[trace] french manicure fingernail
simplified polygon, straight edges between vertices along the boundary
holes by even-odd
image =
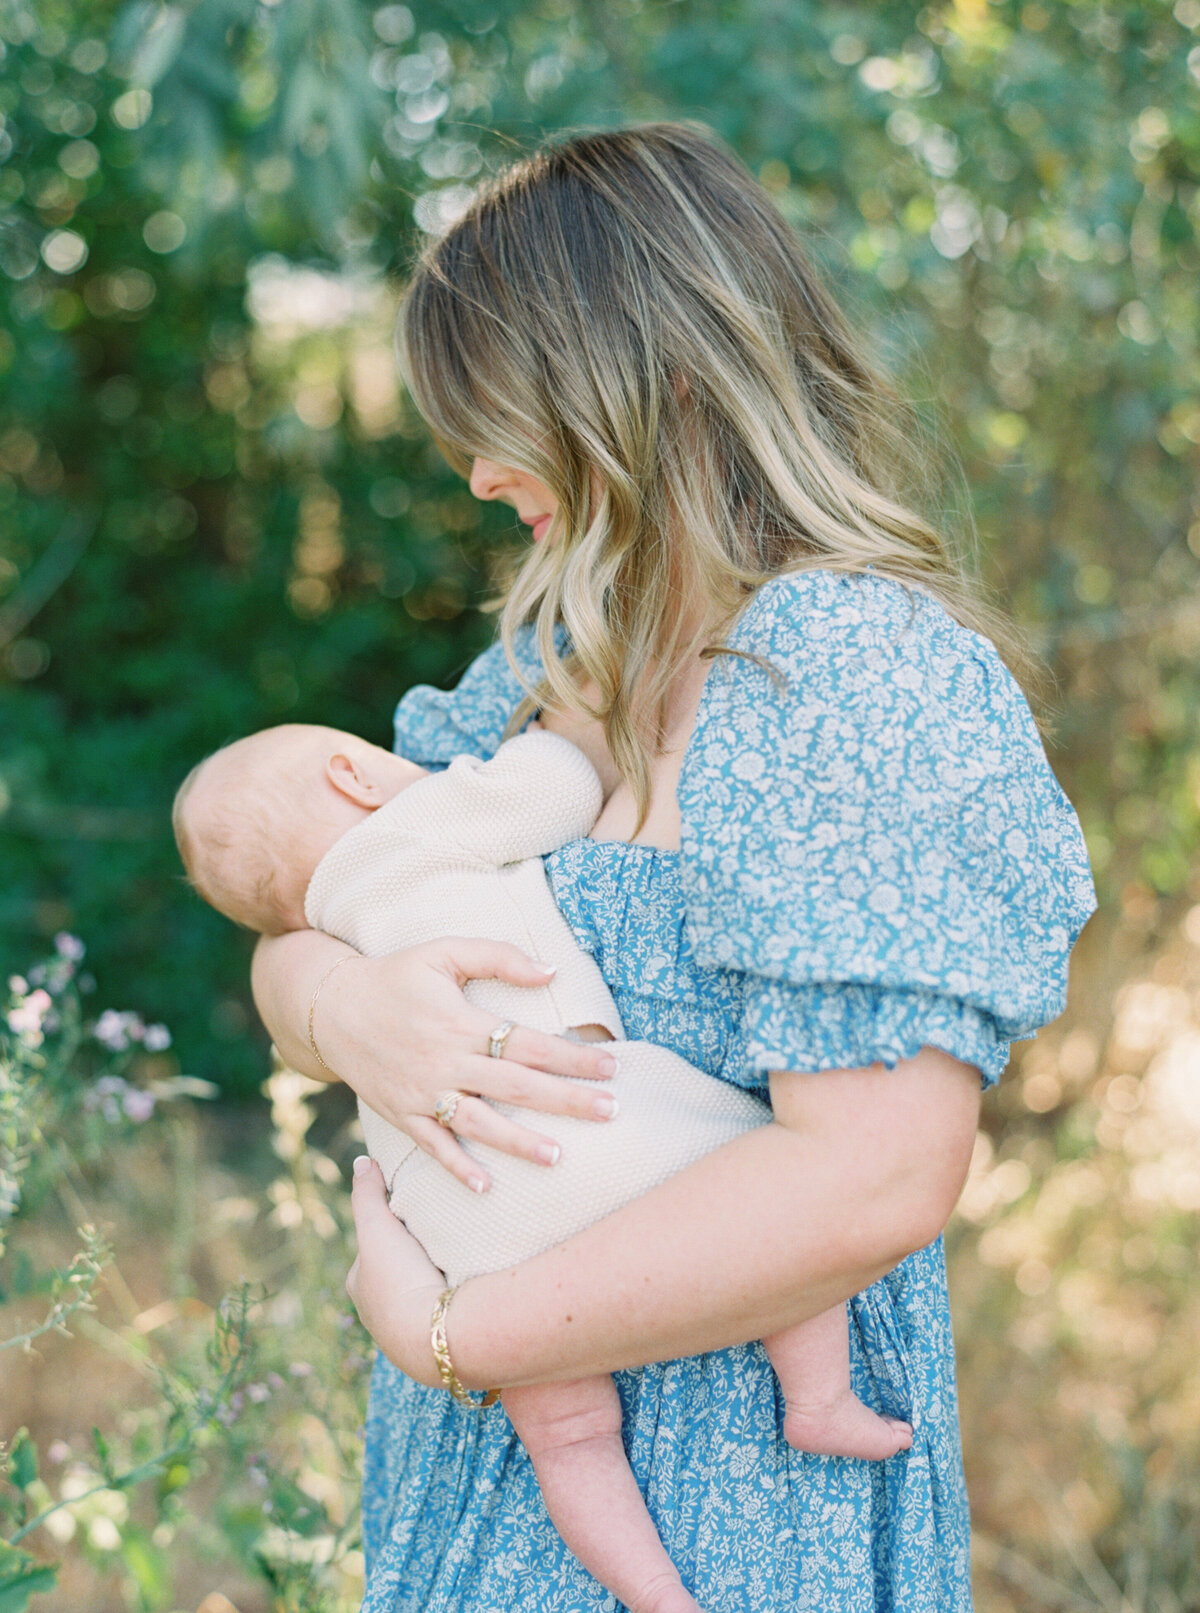
[[[539,971],[550,977],[557,972],[557,966],[553,965],[537,964]]]
[[[542,1162],[550,1166],[557,1163],[561,1153],[561,1149],[557,1144],[547,1143],[537,1145],[536,1156]]]
[[[487,1184],[482,1177],[474,1176],[469,1179],[468,1185],[475,1194],[483,1194],[486,1190]]]
[[[616,1073],[617,1067],[616,1061],[612,1056],[605,1055],[600,1058],[598,1067],[600,1074],[608,1076]]]
[[[610,1119],[615,1116],[618,1111],[618,1103],[615,1097],[606,1095],[598,1098],[594,1101],[593,1110],[597,1117],[604,1119]]]
[[[370,1169],[371,1163],[371,1158],[367,1155],[359,1155],[354,1158],[352,1166],[353,1172],[356,1177],[363,1175]]]

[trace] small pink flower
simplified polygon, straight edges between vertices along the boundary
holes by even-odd
[[[148,1052],[159,1052],[167,1050],[171,1045],[171,1036],[166,1026],[158,1023],[146,1026],[143,1037],[143,1045]]]
[[[63,930],[54,937],[54,944],[59,956],[73,963],[77,963],[82,960],[85,955],[86,949],[85,944],[77,937]]]
[[[156,1102],[155,1095],[143,1089],[133,1088],[126,1092],[122,1101],[122,1107],[127,1117],[138,1124],[145,1123],[154,1113]]]
[[[100,1016],[93,1028],[93,1036],[101,1045],[114,1052],[125,1051],[130,1044],[126,1025],[126,1016],[113,1009],[106,1009]]]
[[[49,1011],[53,1006],[53,1000],[46,990],[39,988],[31,992],[6,1014],[6,1021],[11,1031],[36,1046],[41,1043],[44,1022]]]

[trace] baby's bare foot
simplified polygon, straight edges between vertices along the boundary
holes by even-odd
[[[685,1589],[677,1575],[670,1576],[664,1575],[654,1579],[647,1584],[634,1602],[630,1603],[632,1613],[704,1613],[700,1606]]]
[[[812,1454],[883,1460],[910,1448],[912,1444],[912,1428],[907,1422],[873,1412],[848,1389],[833,1401],[813,1407],[787,1407],[784,1422],[784,1437],[793,1448]]]

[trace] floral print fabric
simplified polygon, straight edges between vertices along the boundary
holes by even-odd
[[[927,1043],[943,1047],[997,1078],[1010,1040],[1060,1012],[1068,952],[1092,902],[1079,828],[1048,767],[1023,699],[987,643],[953,623],[931,596],[884,579],[811,572],[774,580],[756,594],[728,640],[743,655],[714,661],[678,787],[684,826],[680,853],[617,842],[574,841],[546,860],[558,902],[581,943],[598,958],[630,1036],[659,1041],[719,1078],[762,1088],[770,1068],[822,1069],[897,1062]],[[913,1421],[913,1451],[879,1464],[796,1454],[781,1440],[782,1402],[764,1352],[755,1344],[618,1374],[629,1456],[665,1545],[707,1613],[963,1613],[970,1608],[968,1519],[960,1456],[949,1315],[940,1239],[848,1303],[854,1388],[869,1404]],[[615,1613],[618,1604],[567,1553],[547,1517],[530,1464],[501,1409],[481,1417],[406,1379],[380,1357],[372,1384],[363,1493],[368,1582],[364,1613]],[[477,659],[453,694],[413,689],[397,709],[397,750],[429,766],[495,750],[521,691],[498,646]]]

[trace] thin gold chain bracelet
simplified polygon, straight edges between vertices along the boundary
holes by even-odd
[[[308,1016],[308,1042],[314,1056],[323,1069],[336,1078],[336,1073],[326,1061],[320,1050],[315,1037],[314,1026],[314,1019],[317,1002],[324,987],[332,975],[346,963],[358,960],[361,954],[354,952],[339,959],[326,971],[317,984],[310,1001]]]

